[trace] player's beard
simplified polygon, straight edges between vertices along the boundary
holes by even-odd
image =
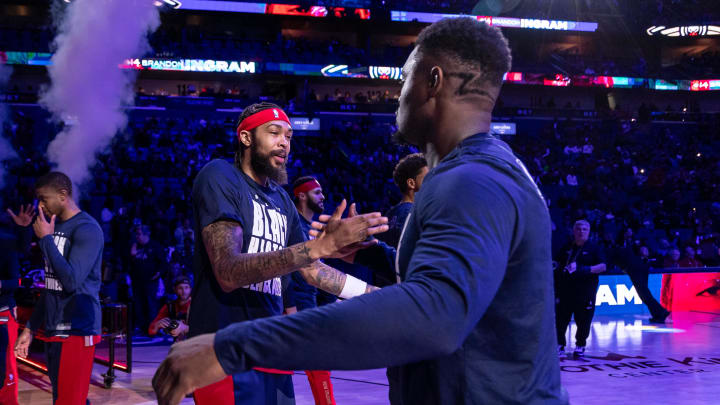
[[[322,214],[323,210],[323,209],[319,204],[315,202],[311,199],[308,199],[308,208],[309,208],[316,214]]]
[[[272,165],[270,160],[273,156],[272,152],[266,155],[260,153],[257,148],[257,144],[253,143],[250,147],[251,153],[251,165],[255,173],[261,176],[266,176],[281,185],[287,184],[288,178],[285,163],[279,168]]]

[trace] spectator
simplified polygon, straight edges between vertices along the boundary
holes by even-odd
[[[194,233],[189,219],[186,218],[182,220],[182,224],[175,229],[174,235],[176,243],[176,247],[178,250],[182,249],[186,239],[190,239],[194,243]]]
[[[143,225],[136,228],[135,235],[136,241],[132,246],[130,252],[131,259],[130,270],[130,276],[132,283],[133,300],[136,326],[141,331],[147,331],[149,326],[151,313],[157,313],[157,297],[160,279],[164,271],[164,252],[162,247],[151,238],[150,227]]]
[[[161,330],[173,337],[175,341],[184,339],[189,330],[188,323],[188,315],[191,302],[191,284],[189,278],[181,276],[174,280],[173,285],[173,289],[177,297],[174,301],[168,303],[162,307],[155,318],[150,324],[148,331],[150,336],[154,336]]]
[[[704,267],[704,264],[700,260],[696,258],[696,248],[692,246],[687,246],[684,251],[684,256],[679,262],[679,267],[686,268],[695,268]]]

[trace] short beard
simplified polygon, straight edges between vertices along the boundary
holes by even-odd
[[[266,176],[270,179],[281,185],[284,185],[288,183],[288,175],[284,164],[279,168],[275,168],[270,161],[272,155],[263,156],[258,152],[256,143],[253,142],[250,147],[251,152],[250,161],[253,171],[260,176]]]
[[[307,206],[316,214],[322,214],[323,212],[323,208],[320,207],[319,204],[318,204],[313,201],[309,199],[308,198]]]

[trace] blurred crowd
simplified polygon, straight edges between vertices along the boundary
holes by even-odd
[[[570,120],[530,120],[519,127],[518,135],[505,138],[527,166],[546,197],[553,222],[554,245],[558,247],[570,240],[573,221],[584,217],[591,225],[591,239],[609,251],[635,255],[655,267],[720,266],[720,121],[691,124],[651,123],[647,117],[642,119]],[[114,301],[130,301],[143,310],[136,312],[137,323],[143,332],[163,301],[173,298],[172,280],[182,275],[192,279],[192,258],[197,235],[192,228],[190,192],[195,174],[213,158],[231,159],[237,146],[235,138],[235,117],[166,112],[160,113],[132,113],[128,127],[114,139],[109,152],[100,156],[92,172],[92,181],[85,186],[80,206],[98,220],[105,234],[104,298]],[[315,175],[323,186],[328,212],[344,198],[357,203],[361,211],[386,211],[402,197],[392,180],[392,170],[400,158],[416,150],[390,143],[390,136],[396,129],[389,118],[350,117],[323,120],[322,130],[293,137],[291,157],[288,164],[289,180],[305,175]],[[36,149],[45,135],[38,132],[37,118],[15,112],[5,132],[13,141],[20,157],[10,162],[10,183],[3,193],[3,205],[14,208],[33,201],[33,185],[36,178],[50,169],[46,158]],[[26,271],[43,267],[39,252],[33,248],[23,262]]]

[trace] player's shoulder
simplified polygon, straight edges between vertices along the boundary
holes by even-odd
[[[242,186],[240,171],[237,168],[227,161],[222,159],[214,159],[206,164],[198,173],[193,184],[194,188],[202,186],[214,186],[231,185],[234,187]]]
[[[424,181],[423,186],[427,183],[441,192],[456,197],[462,197],[462,195],[477,189],[484,190],[501,187],[503,183],[509,180],[504,174],[491,164],[482,160],[458,159],[453,161],[442,164],[437,167],[428,175]]]
[[[234,166],[227,161],[223,159],[214,159],[209,162],[200,170],[198,174],[198,178],[205,177],[213,177],[227,173],[231,173],[236,170]]]
[[[77,220],[77,224],[76,229],[90,230],[90,231],[102,233],[102,229],[98,221],[91,215],[84,211],[81,211],[78,215]]]

